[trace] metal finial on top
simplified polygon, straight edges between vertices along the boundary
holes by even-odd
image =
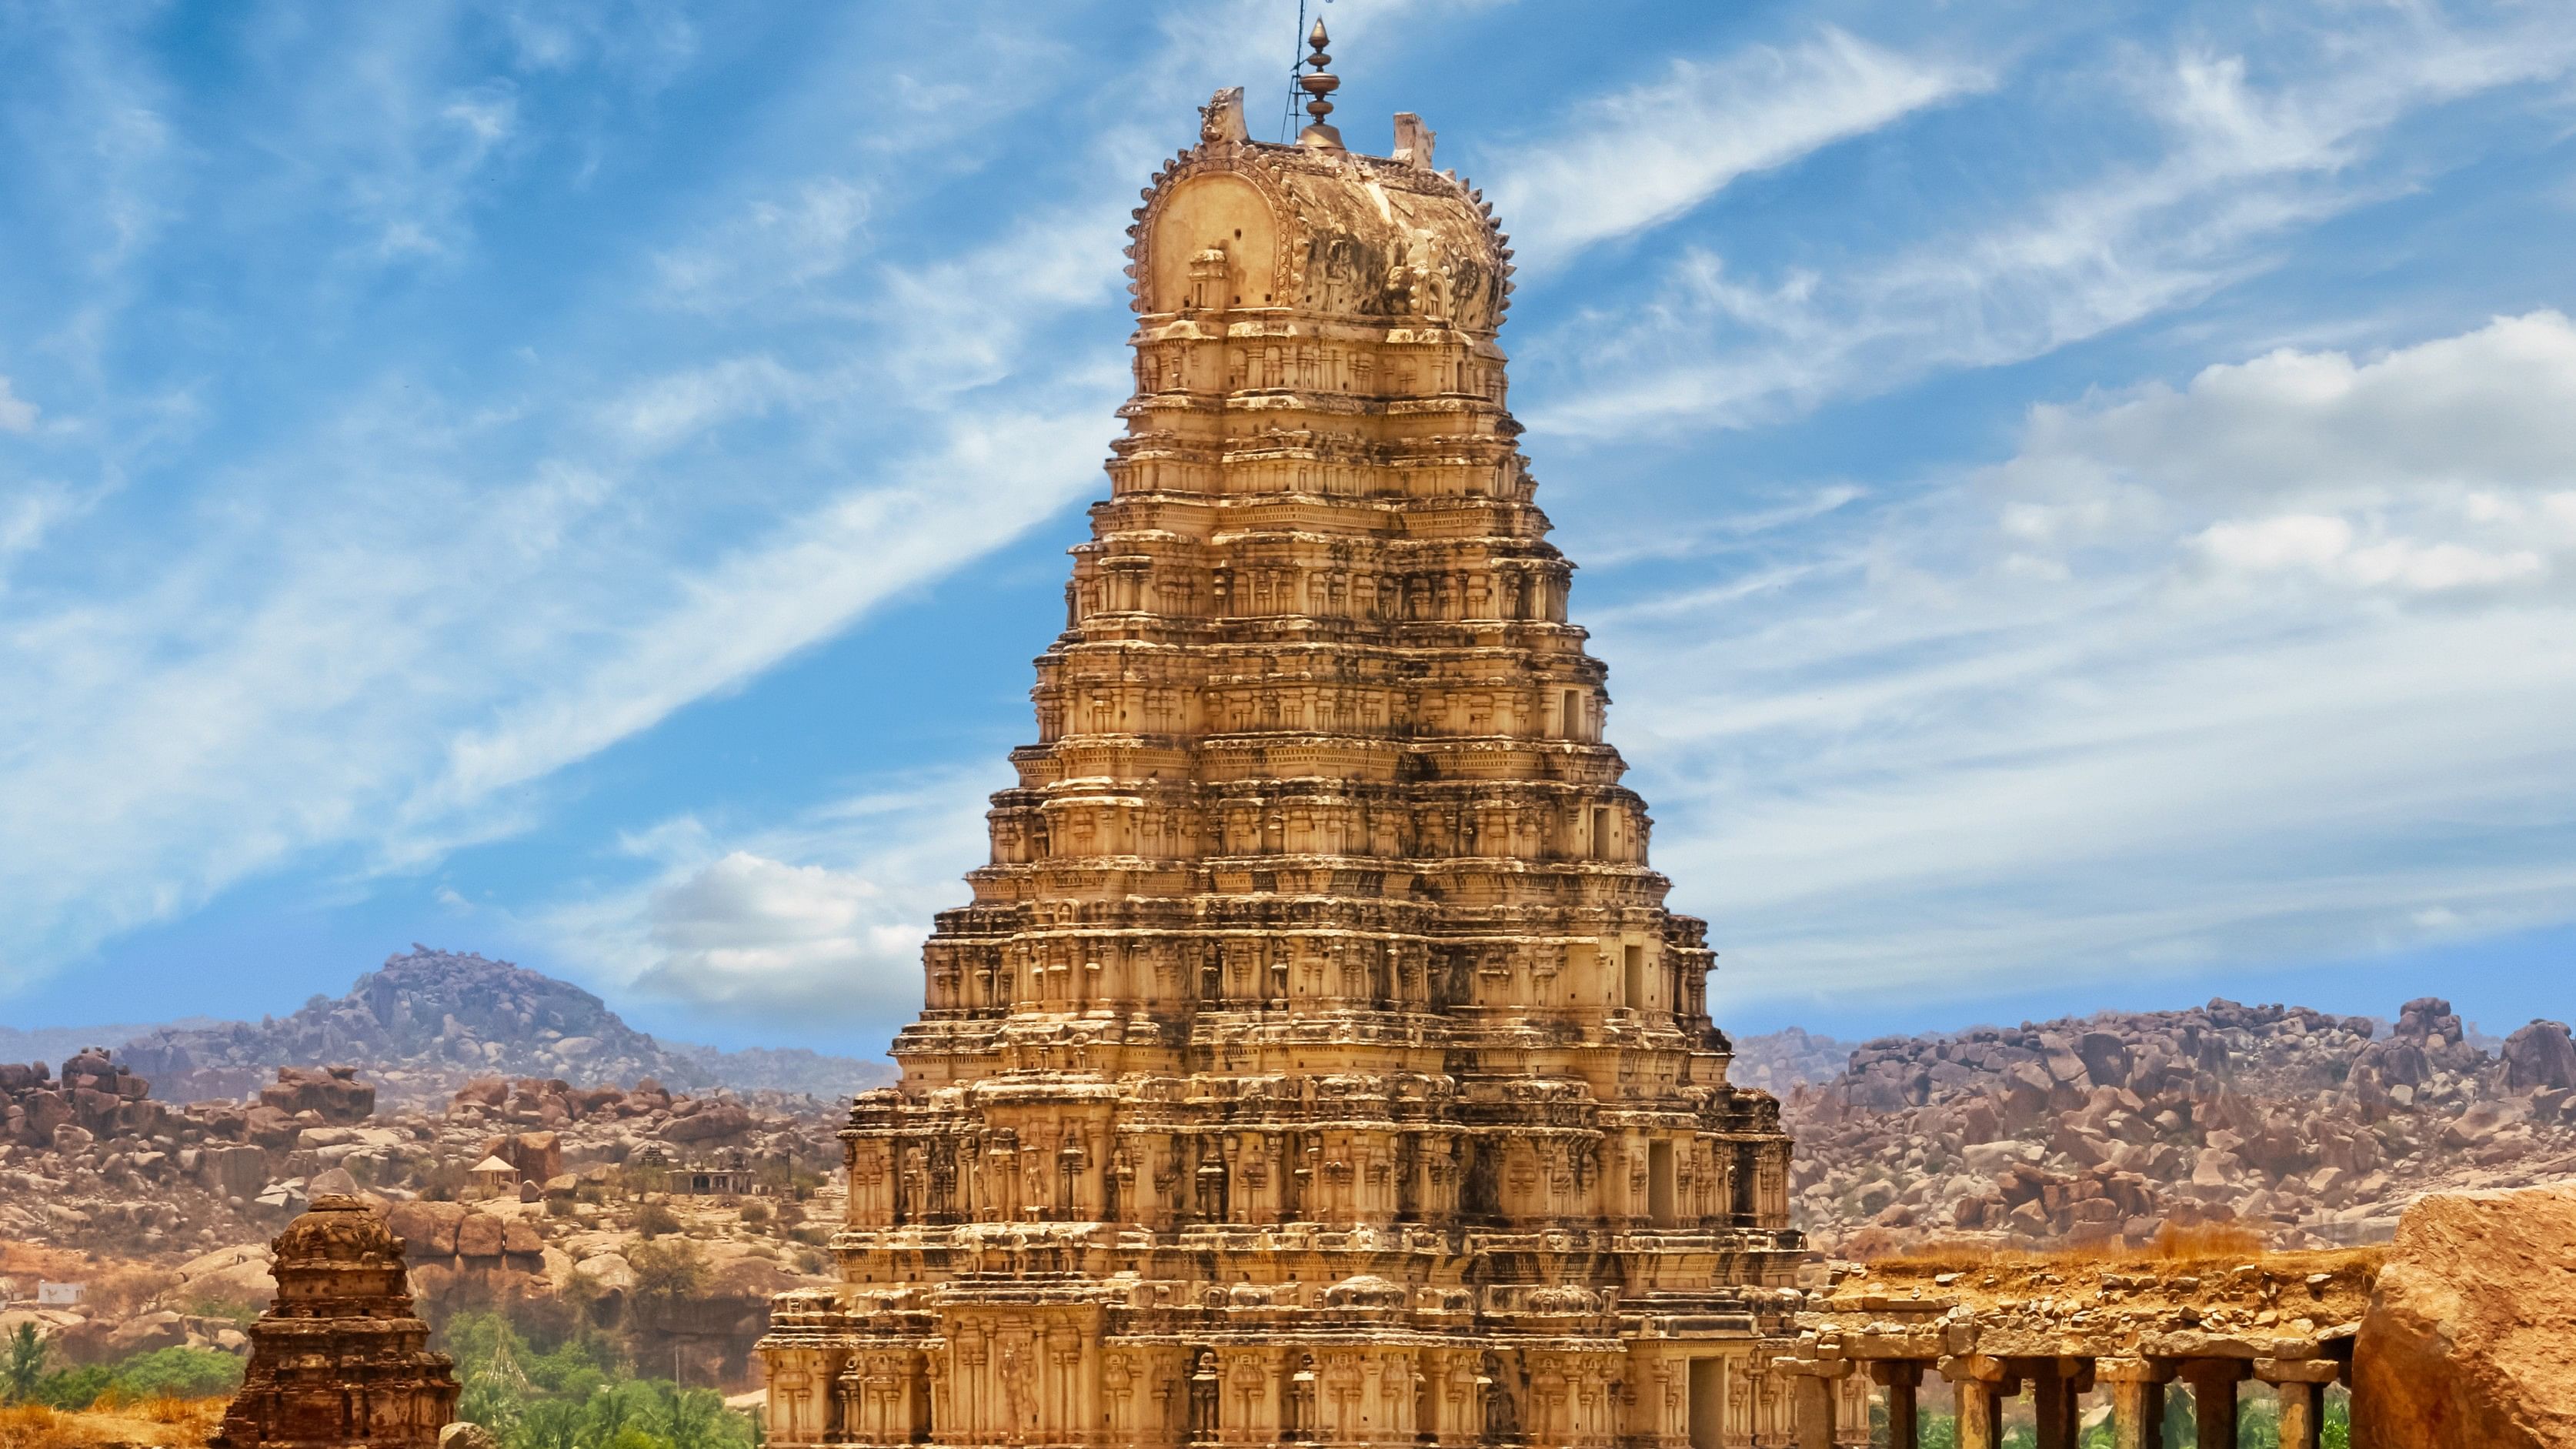
[[[1297,85],[1310,96],[1306,109],[1313,121],[1300,132],[1300,144],[1329,149],[1343,149],[1339,130],[1326,120],[1334,108],[1328,97],[1340,84],[1339,78],[1323,68],[1332,60],[1326,49],[1329,39],[1323,20],[1318,18],[1308,36],[1311,53],[1303,62],[1312,72],[1297,78]]]

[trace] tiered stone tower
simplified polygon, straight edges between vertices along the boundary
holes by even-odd
[[[324,1193],[273,1241],[276,1302],[249,1330],[252,1348],[244,1382],[209,1443],[213,1449],[433,1449],[453,1414],[459,1393],[448,1356],[427,1351],[428,1327],[414,1312],[404,1264],[404,1244],[360,1198]]]
[[[1603,734],[1605,672],[1565,613],[1571,565],[1551,546],[1506,404],[1501,324],[1512,255],[1476,191],[1431,165],[1432,133],[1401,114],[1391,159],[1348,153],[1331,127],[1319,25],[1307,132],[1291,147],[1247,141],[1239,89],[1205,108],[1200,142],[1155,176],[1133,228],[1136,390],[1067,593],[1066,631],[1037,663],[1038,742],[1014,754],[1020,784],[993,797],[990,860],[926,945],[927,1010],[895,1043],[902,1083],[858,1098],[848,1125],[850,1196],[838,1289],[784,1295],[766,1341],[773,1438],[782,1443],[1098,1446],[1784,1444],[1786,1401],[1763,1370],[1792,1301],[1784,1137],[1774,1099],[1726,1083],[1729,1044],[1706,1016],[1703,923],[1670,913],[1647,855],[1649,821]]]

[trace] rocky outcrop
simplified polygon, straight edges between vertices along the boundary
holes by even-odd
[[[2447,1002],[2428,996],[2404,1004],[2392,1029],[2366,1018],[2218,1000],[2187,1012],[2127,1013],[1864,1043],[1831,1082],[1792,1093],[1783,1116],[1801,1146],[1792,1181],[1802,1219],[1826,1249],[1865,1257],[1932,1238],[1973,1237],[2025,1245],[2148,1239],[2168,1223],[2239,1221],[2285,1248],[2385,1241],[2406,1202],[2426,1191],[2516,1186],[2576,1171],[2575,1053],[2558,1023],[2535,1022],[2506,1041],[2501,1058],[2479,1049]]]
[[[271,1229],[334,1180],[399,1198],[467,1192],[466,1169],[496,1155],[515,1169],[526,1191],[540,1196],[582,1172],[606,1172],[651,1146],[675,1162],[723,1151],[757,1167],[788,1167],[810,1174],[828,1171],[840,1156],[834,1132],[844,1105],[782,1095],[674,1095],[648,1076],[631,1088],[574,1086],[559,1078],[475,1078],[433,1113],[398,1109],[371,1117],[375,1088],[346,1067],[280,1069],[257,1105],[201,1101],[178,1108],[143,1095],[151,1084],[98,1052],[66,1062],[60,1080],[41,1064],[0,1069],[0,1105],[15,1125],[0,1141],[0,1237],[173,1261]]]
[[[359,979],[343,998],[314,1000],[284,1019],[158,1031],[130,1043],[123,1054],[141,1071],[165,1079],[177,1095],[240,1097],[280,1067],[323,1062],[358,1062],[390,1096],[417,1102],[443,1098],[468,1078],[491,1073],[576,1076],[592,1082],[628,1082],[647,1075],[694,1089],[714,1080],[701,1064],[630,1027],[591,992],[506,962],[417,946]]]
[[[280,1067],[276,1081],[259,1092],[259,1104],[292,1118],[310,1111],[325,1125],[347,1125],[364,1121],[375,1112],[376,1088],[358,1079],[356,1066],[336,1065],[315,1070],[290,1066]]]
[[[2501,1053],[2505,1069],[2505,1084],[2510,1089],[2576,1089],[2576,1043],[2571,1043],[2569,1026],[2556,1021],[2534,1020],[2507,1039]]]
[[[2407,1209],[2380,1273],[2355,1348],[2353,1367],[2355,1449],[2528,1449],[2576,1444],[2576,1184],[2512,1191],[2428,1196]]]
[[[74,1151],[102,1137],[150,1135],[165,1126],[171,1112],[166,1103],[150,1100],[148,1079],[136,1075],[128,1065],[112,1061],[106,1051],[92,1047],[64,1062],[59,1080],[45,1063],[0,1064],[0,1141],[35,1147],[63,1146]]]
[[[357,980],[343,998],[315,998],[287,1018],[148,1028],[119,1051],[134,1068],[164,1082],[166,1096],[241,1099],[271,1090],[275,1071],[320,1062],[350,1062],[393,1101],[416,1106],[440,1102],[467,1080],[489,1074],[559,1077],[590,1083],[629,1083],[646,1076],[691,1091],[722,1085],[745,1091],[775,1091],[840,1099],[893,1078],[890,1064],[794,1049],[729,1051],[685,1043],[665,1043],[632,1028],[591,992],[511,963],[417,946]]]

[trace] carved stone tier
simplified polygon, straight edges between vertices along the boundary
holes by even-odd
[[[1566,613],[1572,566],[1552,545],[1506,403],[1502,324],[1511,253],[1476,191],[1430,165],[1430,131],[1401,116],[1396,159],[1350,154],[1326,126],[1293,147],[1248,142],[1237,90],[1205,109],[1201,141],[1155,176],[1133,227],[1136,388],[1067,591],[1065,631],[1036,665],[1037,742],[1014,753],[1018,784],[992,797],[990,860],[926,945],[927,1009],[895,1042],[901,1084],[860,1096],[848,1122],[849,1220],[834,1241],[843,1285],[780,1299],[768,1339],[772,1436],[782,1444],[1135,1445],[1320,1443],[1701,1446],[1786,1442],[1788,1384],[1767,1371],[1797,1304],[1778,1103],[1727,1083],[1729,1044],[1707,1017],[1704,924],[1665,910],[1668,881],[1648,866],[1649,819],[1604,734],[1606,672]]]

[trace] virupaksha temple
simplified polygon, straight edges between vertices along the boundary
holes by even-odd
[[[992,797],[990,859],[926,944],[927,1008],[894,1044],[902,1080],[854,1103],[839,1288],[783,1294],[763,1346],[777,1444],[1096,1445],[1786,1443],[1787,1384],[1765,1367],[1790,1330],[1798,1249],[1776,1100],[1728,1083],[1729,1042],[1706,1015],[1703,922],[1667,911],[1644,808],[1605,733],[1606,673],[1566,611],[1572,566],[1547,540],[1496,340],[1512,292],[1509,242],[1475,187],[1434,165],[1432,130],[1398,114],[1388,157],[1347,150],[1334,126],[1321,24],[1302,80],[1314,120],[1293,145],[1250,141],[1239,88],[1205,106],[1197,142],[1154,176],[1131,228],[1135,390],[1066,593],[1066,628],[1036,665],[1037,742],[1013,753],[1019,784]]]

